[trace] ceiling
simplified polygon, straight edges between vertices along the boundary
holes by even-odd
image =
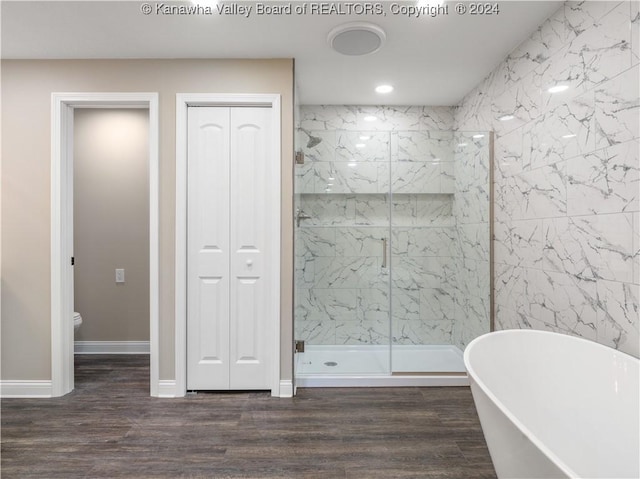
[[[301,104],[455,105],[563,3],[558,1],[504,1],[499,3],[499,15],[458,15],[454,10],[455,1],[448,1],[449,15],[416,18],[391,13],[391,1],[381,1],[383,15],[336,15],[255,14],[255,2],[238,1],[237,5],[253,5],[254,9],[249,17],[217,14],[215,6],[213,15],[165,15],[154,12],[145,16],[138,1],[5,1],[1,1],[1,55],[6,59],[171,58],[295,58],[298,93]],[[386,30],[387,42],[379,52],[360,57],[344,56],[330,49],[327,43],[327,33],[339,24],[366,20]],[[395,91],[384,96],[374,92],[374,87],[382,83],[393,84]],[[348,2],[332,2],[344,11]],[[405,1],[398,4],[408,7],[416,3]],[[190,5],[185,1],[165,5]],[[149,1],[153,8],[162,2]],[[289,4],[285,0],[270,4]]]

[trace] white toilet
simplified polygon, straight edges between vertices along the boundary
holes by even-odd
[[[74,312],[73,318],[74,326],[74,331],[78,331],[77,330],[80,326],[82,323],[82,318],[79,312]]]

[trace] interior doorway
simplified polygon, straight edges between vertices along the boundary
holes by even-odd
[[[52,98],[52,120],[51,241],[52,381],[52,396],[59,396],[72,392],[74,385],[74,331],[73,324],[74,302],[74,210],[73,205],[74,181],[74,114],[77,109],[143,109],[148,112],[148,218],[148,310],[150,369],[150,394],[157,397],[159,386],[159,362],[158,339],[159,332],[158,289],[159,285],[158,270],[158,165],[158,93],[53,93]]]

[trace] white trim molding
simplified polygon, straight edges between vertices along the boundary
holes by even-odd
[[[20,380],[16,381],[4,380],[0,382],[0,395],[3,399],[14,398],[48,398],[52,397],[52,381],[48,380]]]
[[[75,354],[150,354],[150,341],[75,341]]]
[[[177,93],[176,98],[176,195],[175,280],[175,352],[176,396],[186,396],[187,353],[186,347],[187,275],[187,141],[187,115],[188,107],[199,106],[265,106],[271,108],[272,114],[273,156],[281,159],[281,98],[279,94],[222,94],[200,93]],[[278,287],[274,294],[273,309],[268,316],[275,322],[266,328],[270,335],[269,341],[272,347],[271,395],[277,397],[281,396],[280,369],[280,260],[266,279]],[[281,200],[281,180],[279,169],[277,177],[269,179],[273,196],[270,200],[280,206]],[[272,237],[277,238],[278,250],[280,252],[280,207],[278,206]]]
[[[291,380],[281,380],[280,383],[280,390],[279,397],[282,398],[290,398],[294,396],[294,390],[293,381]]]
[[[161,398],[173,398],[183,396],[183,394],[178,394],[176,387],[176,380],[159,380],[159,391],[157,396]]]
[[[74,387],[73,366],[74,345],[73,314],[73,270],[70,259],[73,255],[73,113],[75,108],[143,108],[149,110],[149,215],[150,267],[150,395],[158,395],[159,369],[159,149],[158,93],[118,93],[52,93],[51,140],[51,356],[51,396],[62,396],[72,391]]]

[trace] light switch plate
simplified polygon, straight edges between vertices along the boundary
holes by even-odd
[[[116,269],[115,272],[115,278],[116,283],[124,283],[125,281],[125,273],[124,269]]]

